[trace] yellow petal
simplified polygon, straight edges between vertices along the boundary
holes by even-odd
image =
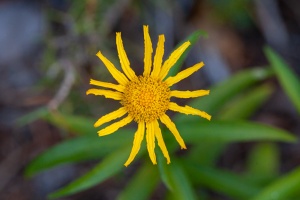
[[[211,116],[205,112],[191,107],[186,105],[185,107],[180,106],[173,102],[170,102],[169,107],[170,110],[178,112],[189,115],[189,114],[193,115],[197,115],[201,117],[205,118],[209,120],[211,119]]]
[[[133,119],[129,114],[127,117],[119,121],[114,123],[99,131],[98,130],[98,135],[101,136],[109,135],[109,134],[113,133],[119,129],[120,128],[126,125],[132,121]]]
[[[106,97],[104,98],[110,98],[116,100],[121,100],[122,98],[122,93],[114,91],[107,90],[95,89],[89,89],[89,91],[88,89],[86,93],[87,95],[91,94],[98,95],[102,95]]]
[[[165,114],[160,117],[161,122],[167,126],[167,127],[172,133],[177,141],[181,147],[182,149],[186,149],[186,146],[175,125],[171,120],[166,114]]]
[[[104,64],[111,74],[115,79],[117,82],[123,85],[125,85],[128,81],[128,80],[124,74],[118,70],[116,68],[105,56],[104,58],[104,55],[99,51],[96,55],[101,59]]]
[[[133,146],[130,154],[128,159],[124,165],[127,167],[134,159],[137,154],[139,151],[141,144],[142,140],[143,141],[145,129],[145,124],[144,122],[140,122],[139,124],[138,122],[138,128],[136,132],[134,137]]]
[[[144,35],[144,71],[143,75],[146,76],[150,75],[151,68],[152,62],[152,52],[153,52],[151,39],[149,33],[149,27],[144,25],[143,27]]]
[[[167,161],[167,164],[171,163],[170,162],[170,158],[168,152],[168,151],[164,142],[160,127],[159,126],[157,119],[156,121],[155,119],[154,124],[154,130],[155,136],[158,142],[158,145],[162,151],[163,154]]]
[[[98,127],[105,123],[121,117],[127,113],[126,109],[123,107],[122,107],[117,110],[105,115],[98,119],[96,123],[95,122],[94,127]]]
[[[121,66],[123,71],[130,80],[132,80],[136,77],[135,72],[131,69],[129,60],[128,59],[126,52],[124,48],[120,32],[117,32],[116,35],[116,42],[117,46],[118,54],[120,60]]]
[[[152,77],[158,77],[159,73],[161,69],[162,61],[164,53],[164,45],[165,39],[164,35],[159,35],[156,51],[154,59],[153,70],[151,74]]]
[[[179,47],[175,50],[173,51],[169,58],[165,61],[159,74],[159,79],[162,80],[166,77],[168,73],[171,68],[177,61],[188,47],[191,43],[188,41],[186,42],[185,42]]]
[[[104,87],[117,90],[118,91],[123,92],[124,90],[124,86],[120,85],[118,85],[110,83],[99,81],[92,79],[90,79],[90,84],[93,85],[97,86]]]
[[[203,64],[205,63],[201,62],[197,64],[184,70],[180,72],[176,75],[173,77],[169,77],[165,80],[165,84],[166,83],[171,87],[173,85],[186,78],[198,70],[205,65]]]
[[[172,97],[183,98],[192,98],[208,95],[210,92],[210,90],[204,90],[188,91],[182,91],[174,90],[170,92],[170,96]]]
[[[146,135],[147,147],[149,155],[150,158],[153,164],[157,164],[156,161],[156,157],[154,149],[155,149],[155,137],[154,133],[153,122],[149,122],[151,123],[146,123],[147,130],[146,131]]]

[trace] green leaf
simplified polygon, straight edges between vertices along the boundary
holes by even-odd
[[[237,100],[230,103],[230,104],[224,111],[220,113],[220,117],[219,118],[223,120],[235,120],[246,119],[252,115],[270,96],[274,90],[274,89],[271,85],[267,84],[257,87],[249,92],[245,95],[241,97]]]
[[[44,116],[43,119],[58,127],[71,132],[76,133],[80,135],[91,134],[96,134],[97,136],[97,129],[94,128],[93,124],[94,124],[96,120],[81,116],[73,115],[69,115],[56,112],[52,112],[47,115]]]
[[[294,170],[283,176],[272,183],[268,186],[263,189],[258,195],[253,198],[253,200],[264,200],[268,199],[277,200],[298,199],[300,198],[291,198],[295,195],[300,195],[299,184],[300,186],[300,169],[299,167]]]
[[[269,47],[268,46],[264,48],[264,50],[265,54],[268,59],[278,78],[281,85],[288,96],[300,114],[300,81],[298,78],[285,61],[276,53]]]
[[[198,41],[200,37],[200,36],[207,37],[207,33],[205,31],[201,30],[197,30],[190,35],[182,42],[177,45],[175,49],[177,48],[186,41],[190,41],[191,44],[181,56],[178,60],[173,66],[170,70],[168,74],[168,76],[175,76],[179,71],[182,66],[182,65],[185,60],[187,56],[187,55],[191,49]]]
[[[161,153],[157,151],[158,161],[159,172],[163,182],[173,194],[174,197],[179,200],[185,199],[194,200],[192,199],[197,199],[190,182],[184,170],[181,165],[177,160],[173,158],[171,164],[167,164]]]
[[[164,158],[162,154],[156,150],[156,152],[155,150],[158,160],[158,167],[160,174],[161,179],[164,184],[169,190],[173,191],[174,189],[171,182],[172,182],[171,177],[169,174],[169,165],[166,164]]]
[[[264,68],[254,68],[249,70],[245,70],[235,75],[229,79],[211,88],[210,95],[199,98],[191,101],[189,105],[193,107],[204,111],[212,115],[216,113],[222,106],[242,91],[253,85],[259,81],[261,81],[271,76],[272,72],[268,69]],[[181,114],[177,114],[173,121],[186,121],[187,119],[192,120],[192,118]],[[194,120],[199,119],[195,117]],[[211,118],[214,119],[214,116]]]
[[[212,190],[236,199],[246,199],[251,197],[259,192],[259,188],[256,187],[243,180],[241,177],[233,173],[208,167],[197,165],[192,164],[187,161],[185,165],[186,171],[189,173],[190,179],[194,181],[194,182]]]
[[[157,185],[159,181],[159,177],[157,168],[151,164],[144,164],[136,173],[128,183],[126,188],[119,195],[117,199],[120,200],[128,200],[132,199],[145,200],[150,199],[149,197]]]
[[[41,108],[40,108],[27,114],[26,114],[18,119],[16,121],[16,125],[20,127],[26,125],[44,117],[49,113],[48,109],[44,107],[43,107]]]
[[[247,141],[268,140],[275,141],[294,142],[296,141],[296,137],[283,130],[266,125],[258,123],[242,121],[212,121],[210,122],[191,122],[177,123],[177,127],[184,140],[187,142],[194,143],[198,144],[206,140],[211,141],[228,142]]]
[[[25,176],[31,176],[37,173],[55,166],[62,164],[78,162],[80,161],[93,159],[100,158],[108,154],[116,148],[125,144],[128,144],[130,147],[134,131],[130,129],[123,129],[111,135],[103,137],[99,137],[95,134],[96,135],[83,136],[76,138],[64,141],[47,150],[34,159],[27,167],[25,171]]]
[[[116,174],[123,169],[124,169],[124,164],[128,156],[130,151],[130,147],[126,146],[126,148],[122,148],[107,156],[97,165],[90,171],[63,188],[55,192],[50,194],[49,197],[51,199],[65,196],[77,193],[81,191],[85,190],[98,184],[102,182]]]
[[[272,143],[260,143],[255,145],[253,149],[251,151],[247,161],[247,166],[248,168],[246,177],[253,182],[260,185],[264,184],[275,178],[278,175],[280,162],[279,157],[279,150],[277,145]]]
[[[218,160],[218,159],[220,155],[224,150],[226,148],[226,144],[219,142],[206,141],[205,143],[201,143],[201,145],[194,145],[189,148],[187,154],[188,152],[188,157],[187,155],[188,160],[195,162],[195,163],[207,166],[214,166]]]
[[[249,92],[236,100],[231,102],[229,106],[225,110],[221,111],[219,115],[216,116],[216,118],[227,120],[245,119],[251,116],[266,100],[270,95],[274,89],[269,84],[265,84],[254,89]],[[197,145],[193,146],[191,150],[189,150],[189,158],[195,162],[202,165],[209,166],[213,166],[216,162],[219,156],[226,147],[226,145],[222,143],[218,142],[207,142],[201,145]]]

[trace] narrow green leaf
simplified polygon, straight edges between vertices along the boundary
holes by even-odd
[[[130,129],[123,129],[111,135],[103,137],[99,137],[95,134],[96,135],[83,136],[68,140],[62,142],[47,150],[34,159],[27,167],[25,171],[25,176],[31,176],[37,173],[55,166],[62,164],[78,162],[80,161],[93,159],[100,158],[108,154],[116,148],[125,144],[128,144],[130,147],[134,131]]]
[[[197,165],[192,164],[187,161],[185,165],[186,170],[189,174],[191,180],[192,180],[197,184],[199,184],[214,191],[216,191],[232,198],[239,199],[246,199],[251,197],[259,192],[259,188],[246,182],[239,176],[233,173],[208,167]]]
[[[294,196],[296,196],[294,195],[300,195],[300,189],[299,191],[300,181],[300,169],[299,167],[294,170],[283,176],[272,183],[268,186],[263,189],[258,195],[253,198],[253,200],[264,200],[268,199],[277,200],[298,199],[300,198],[290,198]]]
[[[230,103],[227,110],[221,111],[219,115],[216,116],[216,118],[227,120],[245,119],[251,116],[266,100],[270,95],[274,89],[269,84],[265,84],[256,88],[245,95]],[[189,150],[189,158],[199,164],[207,166],[214,166],[219,156],[226,147],[225,143],[215,142],[207,142],[201,145],[197,145],[193,146],[191,150]]]
[[[174,191],[174,190],[173,186],[171,182],[172,182],[171,176],[169,174],[169,165],[166,164],[165,162],[166,162],[161,152],[159,152],[156,148],[156,152],[155,150],[158,160],[158,167],[161,179],[164,184],[170,191]]]
[[[220,116],[219,118],[223,120],[235,120],[246,119],[252,115],[270,96],[272,93],[274,89],[271,85],[267,84],[257,87],[249,92],[245,95],[232,102],[223,112],[220,112]]]
[[[51,199],[65,196],[69,195],[74,194],[87,189],[101,183],[102,182],[111,177],[123,169],[124,169],[124,164],[128,156],[130,151],[130,147],[126,146],[126,148],[122,148],[107,156],[97,165],[90,171],[63,188],[55,192],[50,194],[49,197]]]
[[[230,142],[245,141],[268,140],[275,141],[294,142],[296,141],[296,137],[285,131],[281,129],[276,128],[266,125],[258,123],[242,121],[212,121],[210,122],[191,122],[177,123],[177,127],[185,141],[199,144],[199,142],[203,142],[205,140],[211,141]]]
[[[48,109],[44,107],[43,107],[26,114],[18,119],[16,121],[16,125],[20,127],[26,125],[44,117],[49,113]]]
[[[157,155],[159,159],[158,162],[159,170],[161,178],[164,183],[173,194],[174,198],[180,200],[185,199],[194,200],[192,199],[197,199],[190,182],[184,170],[181,165],[177,160],[173,158],[171,164],[167,164],[161,153],[157,151]]]
[[[195,99],[191,101],[188,105],[197,108],[206,112],[213,116],[212,119],[214,119],[214,115],[217,111],[237,94],[258,82],[263,80],[271,76],[272,72],[268,69],[264,68],[254,68],[249,70],[245,70],[235,75],[229,79],[211,88],[210,95]],[[187,117],[181,114],[177,114],[174,119],[176,122],[179,121],[193,120],[191,117]],[[194,120],[199,119],[194,117]]]
[[[214,166],[218,160],[218,159],[220,155],[224,150],[226,148],[226,144],[219,142],[205,141],[207,142],[202,142],[201,145],[194,145],[189,148],[187,154],[188,152],[188,157],[187,155],[188,160],[192,161],[198,164],[208,166]]]
[[[281,85],[288,96],[300,114],[300,80],[291,69],[288,65],[277,53],[273,51],[270,47],[266,46],[264,49],[265,54],[268,59],[278,78]]]
[[[117,199],[120,200],[128,200],[132,199],[145,200],[150,199],[149,197],[157,185],[159,181],[159,176],[157,168],[151,164],[144,164],[136,173],[129,182],[126,187],[119,195]]]
[[[187,56],[187,55],[191,49],[198,41],[200,37],[200,36],[207,37],[207,33],[205,31],[201,30],[197,30],[190,35],[182,42],[177,45],[175,49],[180,46],[183,42],[188,41],[190,41],[191,44],[181,56],[178,60],[173,66],[170,70],[168,74],[168,76],[174,76],[179,72],[181,67]]]
[[[264,80],[272,75],[272,73],[269,69],[265,68],[252,68],[254,69],[245,70],[235,75],[229,79],[211,88],[210,95],[192,101],[190,105],[201,109],[205,109],[205,111],[209,113],[213,113],[217,111],[226,102],[239,93],[249,87],[260,81]]]
[[[277,145],[272,143],[259,143],[254,146],[249,155],[247,162],[247,166],[248,168],[246,176],[248,179],[257,184],[261,185],[266,183],[278,176],[280,162],[279,157],[279,150]]]
[[[253,149],[251,151],[248,159],[248,171],[252,172],[253,173],[259,173],[276,174],[278,173],[279,165],[279,150],[276,144],[270,143],[260,143],[255,145]]]
[[[206,96],[192,100],[189,105],[193,107],[204,111],[212,115],[212,119],[214,119],[214,114],[223,106],[230,100],[238,94],[256,83],[265,79],[271,76],[272,74],[271,70],[266,68],[254,68],[249,70],[245,70],[235,75],[229,79],[215,86],[210,89],[210,95]],[[177,114],[174,118],[174,121],[177,122],[191,120],[196,120],[181,114]]]
[[[91,134],[97,134],[97,129],[95,129],[93,125],[95,122],[95,120],[90,118],[76,115],[69,115],[61,113],[56,112],[52,112],[47,115],[46,115],[42,118],[47,121],[60,128],[64,129],[68,131],[71,131],[80,135]]]
[[[208,192],[201,189],[203,188],[197,190],[197,199],[204,200],[211,200],[211,198],[209,198],[209,194],[207,193]],[[165,196],[164,199],[165,200],[172,200],[176,199],[176,194],[172,193],[171,191],[167,191]]]

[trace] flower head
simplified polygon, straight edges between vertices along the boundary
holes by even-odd
[[[127,166],[132,162],[139,150],[145,134],[149,156],[153,164],[156,164],[155,145],[156,140],[169,165],[170,159],[159,125],[158,121],[164,124],[173,134],[182,149],[186,149],[186,146],[175,125],[166,114],[167,109],[185,114],[197,115],[210,120],[211,116],[205,112],[188,106],[181,106],[171,101],[171,97],[180,98],[194,98],[210,94],[208,90],[184,91],[170,90],[170,87],[185,78],[189,76],[205,65],[201,62],[180,72],[175,76],[166,78],[170,69],[177,61],[184,52],[190,45],[190,41],[184,43],[174,51],[165,62],[162,62],[164,51],[164,35],[159,35],[158,41],[153,63],[152,62],[152,54],[153,52],[151,39],[149,33],[148,26],[143,27],[144,33],[144,71],[142,75],[137,76],[130,66],[130,64],[123,46],[120,32],[116,32],[116,41],[118,54],[120,61],[121,67],[124,73],[120,72],[100,51],[96,54],[100,59],[118,83],[116,84],[98,81],[91,79],[90,84],[108,89],[89,89],[86,94],[102,95],[108,98],[120,101],[121,107],[110,113],[101,117],[94,125],[96,128],[115,119],[120,118],[126,115],[124,118],[102,129],[98,132],[99,136],[103,136],[111,134],[133,121],[137,123],[138,127],[134,137],[132,149],[128,159],[124,165]]]

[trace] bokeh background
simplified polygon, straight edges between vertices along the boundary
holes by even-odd
[[[202,37],[190,52],[182,68],[190,66],[202,60],[207,65],[190,78],[179,84],[179,88],[187,89],[207,88],[228,79],[238,72],[250,68],[269,65],[263,51],[263,46],[268,45],[278,52],[289,64],[296,75],[300,75],[300,2],[296,0],[225,0],[221,1],[215,0],[110,0],[50,0],[32,1],[2,0],[0,4],[0,157],[0,200],[35,200],[46,199],[47,195],[89,170],[95,161],[60,166],[29,178],[24,178],[24,169],[33,158],[50,147],[66,139],[74,136],[73,132],[63,131],[43,120],[37,119],[20,127],[16,122],[20,117],[42,107],[61,112],[82,115],[96,118],[116,108],[117,103],[101,98],[85,96],[90,78],[106,81],[113,80],[109,74],[95,55],[98,50],[103,51],[114,63],[118,63],[115,42],[115,31],[121,31],[128,56],[135,71],[141,73],[143,69],[143,38],[142,25],[149,25],[153,44],[157,42],[157,35],[166,34],[166,56],[170,53],[175,46],[193,32],[200,29],[207,33],[207,37]],[[287,130],[296,136],[300,135],[300,119],[295,108],[275,78],[268,80],[276,86],[271,95],[249,120],[264,123]],[[241,173],[245,166],[245,158],[254,143],[233,143],[224,150],[217,162],[218,167]],[[126,184],[128,179],[118,177],[106,181],[102,184],[80,193],[63,199],[114,199]],[[300,164],[300,146],[296,144],[279,144],[280,173],[287,172]],[[161,183],[153,194],[151,199],[162,199],[166,189]],[[212,199],[231,199],[211,191]],[[134,167],[122,173],[129,176],[134,174]]]

